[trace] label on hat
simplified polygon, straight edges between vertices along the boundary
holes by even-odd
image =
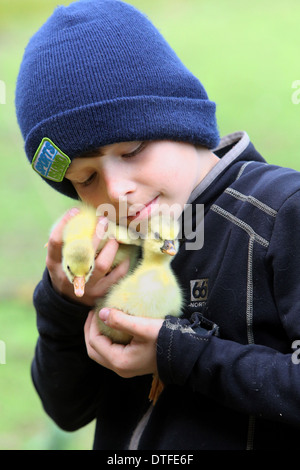
[[[65,154],[48,138],[43,138],[35,154],[31,165],[33,169],[43,177],[50,180],[57,182],[61,182],[63,179],[67,169],[71,162],[70,158]]]

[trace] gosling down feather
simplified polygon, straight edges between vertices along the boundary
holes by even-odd
[[[109,222],[104,238],[99,244],[96,251],[93,245],[93,238],[95,233],[97,222],[96,210],[91,206],[83,204],[79,207],[80,212],[74,216],[66,223],[63,234],[62,265],[64,271],[69,280],[74,285],[74,292],[77,297],[81,297],[84,295],[85,285],[88,281],[93,271],[95,263],[95,259],[109,238],[115,237],[121,243],[114,259],[112,269],[127,258],[130,258],[130,271],[138,260],[139,248],[133,245],[129,245],[127,240],[127,228],[116,226],[113,222]]]
[[[143,239],[130,236],[130,231],[125,227],[117,226],[110,221],[104,238],[100,243],[96,251],[93,245],[93,238],[97,223],[96,209],[84,204],[80,207],[80,212],[71,218],[66,224],[63,235],[62,266],[69,280],[74,286],[75,295],[81,297],[84,293],[85,285],[88,281],[93,271],[96,257],[110,237],[116,238],[120,243],[112,268],[116,266],[126,258],[130,257],[130,267],[126,276],[113,286],[105,297],[97,300],[95,310],[97,316],[100,309],[104,307],[115,308],[131,315],[152,318],[164,318],[168,315],[179,316],[183,305],[183,298],[181,290],[171,267],[171,262],[177,251],[178,245],[177,237],[179,230],[179,224],[174,219],[160,215],[154,216],[149,220],[147,236]],[[133,337],[125,333],[112,329],[98,318],[100,332],[110,338],[114,343],[128,344]],[[154,373],[149,399],[155,404],[164,387],[158,376]],[[142,258],[139,260],[140,246],[142,246]]]
[[[142,251],[142,258],[132,272],[112,287],[100,305],[96,305],[96,313],[100,307],[116,308],[130,315],[155,318],[164,318],[168,315],[179,316],[183,305],[183,299],[182,292],[170,265],[173,257],[177,253],[178,243],[177,238],[179,230],[179,225],[175,220],[160,215],[150,218],[147,237],[143,240]],[[133,337],[125,333],[112,329],[99,319],[99,328],[102,333],[111,338],[113,342],[128,344]],[[149,399],[155,404],[164,387],[158,376],[154,374]]]

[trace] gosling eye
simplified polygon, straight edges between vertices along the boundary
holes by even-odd
[[[67,269],[72,277],[74,277],[74,274],[73,274],[71,269],[69,265],[67,265]]]

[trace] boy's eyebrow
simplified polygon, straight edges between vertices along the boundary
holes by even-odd
[[[79,159],[81,160],[85,158],[89,158],[102,157],[104,154],[105,156],[105,148],[108,146],[102,146],[104,147],[100,147],[90,150],[89,150],[75,157],[73,161],[77,159]],[[69,168],[67,171],[65,176],[68,178],[74,173],[76,174],[78,170],[72,170],[72,168]]]
[[[72,179],[72,175],[73,177],[75,173],[76,175],[76,169],[75,172],[70,169],[68,169],[65,175],[65,178],[68,179]]]
[[[77,159],[92,158],[93,158],[105,155],[104,154],[101,148],[97,148],[99,149],[94,149],[90,151],[88,151],[74,158],[73,162],[74,161]],[[65,174],[66,178],[70,178],[75,172],[75,176],[78,171],[78,169],[73,169],[70,167]]]
[[[93,149],[85,152],[76,157],[77,158],[89,158],[93,157],[102,156],[104,155],[103,150],[100,146],[99,148]]]

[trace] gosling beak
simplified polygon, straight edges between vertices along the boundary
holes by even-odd
[[[84,295],[85,283],[85,278],[84,276],[76,277],[75,275],[73,282],[74,288],[74,292],[77,297],[81,297]]]
[[[173,240],[164,240],[164,243],[162,247],[161,246],[161,251],[164,253],[171,255],[169,256],[173,256],[175,255],[177,251],[176,250],[175,245]]]

